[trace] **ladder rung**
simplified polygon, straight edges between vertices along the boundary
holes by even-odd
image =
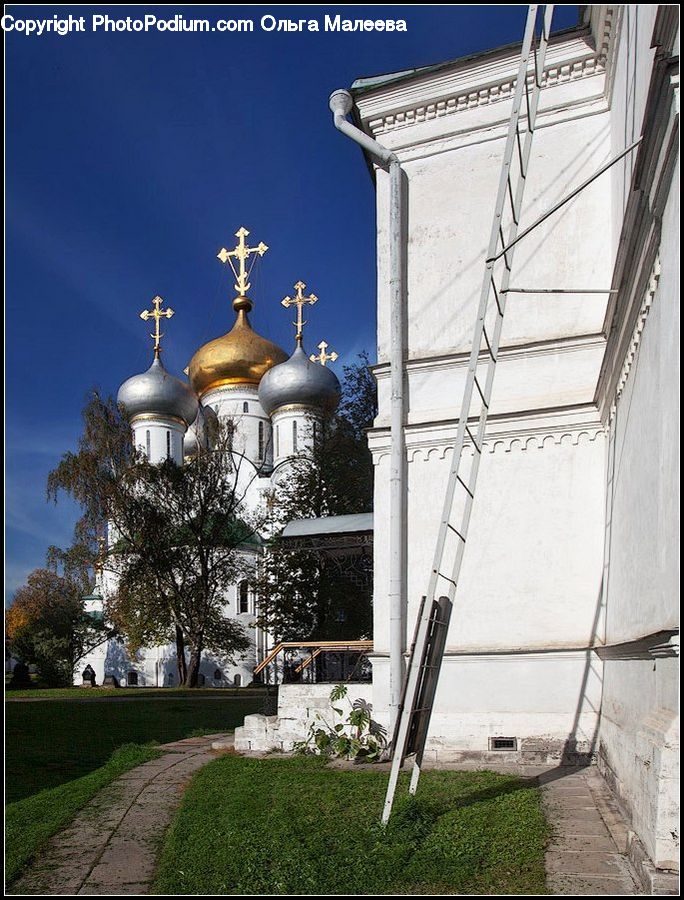
[[[481,453],[481,449],[471,431],[468,425],[466,424],[465,429],[469,436],[478,453]]]
[[[449,529],[453,532],[462,540],[465,545],[466,542],[466,538],[452,525],[448,522],[446,524]]]
[[[499,299],[499,293],[497,290],[493,275],[492,273],[491,280],[491,284],[494,291],[495,300],[497,307],[499,315],[503,318],[503,311],[502,311]]]
[[[482,402],[486,409],[489,409],[489,405],[480,386],[477,376],[474,377],[474,382],[477,388],[481,398]]]
[[[515,204],[512,187],[511,179],[509,174],[507,178],[508,191],[511,210],[512,218],[516,226],[519,224],[518,218],[516,213]]]
[[[490,341],[486,331],[486,329],[483,325],[483,336],[485,340],[489,354],[493,362],[496,363],[497,359],[492,349]]]
[[[508,259],[506,247],[507,245],[504,237],[503,230],[502,226],[500,224],[499,228],[499,232],[502,245],[504,264],[506,268],[510,274],[511,269],[511,265]]]
[[[474,499],[474,495],[473,493],[468,486],[458,474],[457,476],[457,481],[459,481],[463,487],[467,492],[470,495],[471,499]]]
[[[516,125],[516,131],[518,154],[519,158],[520,172],[520,176],[524,181],[526,177],[526,172],[523,159],[523,154],[521,142],[521,134],[519,129]]]
[[[440,572],[436,572],[437,575],[453,585],[456,586],[456,582],[451,578],[447,576]]]

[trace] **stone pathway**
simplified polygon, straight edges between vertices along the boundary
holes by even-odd
[[[148,893],[164,834],[180,801],[187,782],[198,769],[216,757],[210,746],[219,739],[224,750],[230,749],[233,735],[215,734],[161,745],[162,756],[129,771],[98,793],[67,828],[53,837],[38,859],[12,887],[11,894],[88,895],[135,895]]]
[[[626,855],[628,830],[608,789],[595,767],[576,770],[556,769],[538,775],[542,786],[544,807],[554,834],[546,852],[546,866],[549,889],[553,895],[634,895],[644,893],[636,885]]]
[[[12,886],[11,894],[86,895],[139,895],[149,891],[163,837],[191,776],[220,752],[229,751],[233,745],[233,734],[215,734],[162,745],[163,755],[124,774],[96,795],[66,830],[53,837],[32,867]],[[535,773],[543,791],[543,803],[553,834],[545,859],[550,895],[641,895],[626,857],[628,830],[609,791],[595,767],[579,769],[543,769]]]

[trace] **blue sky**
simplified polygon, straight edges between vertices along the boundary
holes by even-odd
[[[55,507],[45,502],[45,478],[65,450],[75,448],[86,391],[95,386],[114,394],[122,380],[146,367],[151,357],[148,329],[137,315],[158,292],[177,313],[166,327],[164,364],[178,375],[201,344],[231,326],[232,279],[215,257],[241,224],[270,247],[252,280],[253,326],[288,349],[292,344],[291,318],[278,303],[301,278],[321,299],[308,315],[307,344],[311,349],[324,337],[339,354],[338,371],[362,350],[375,353],[375,218],[373,186],[358,148],[334,130],[326,102],[332,89],[349,86],[355,78],[439,62],[521,39],[526,11],[525,6],[194,6],[10,6],[5,11],[20,19],[108,14],[117,19],[153,12],[161,18],[254,18],[255,33],[95,33],[31,36],[6,33],[6,592],[9,598],[33,568],[42,564],[49,544],[68,545],[77,512],[65,498]],[[405,18],[407,33],[266,33],[258,28],[259,17],[271,13],[277,18],[324,18],[325,13],[350,18]],[[567,27],[577,22],[577,6],[556,7],[555,28]]]

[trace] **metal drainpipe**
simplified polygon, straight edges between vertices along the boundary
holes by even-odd
[[[402,238],[402,173],[400,161],[395,154],[372,139],[345,118],[353,107],[353,99],[347,90],[337,90],[330,96],[329,105],[334,117],[335,127],[360,145],[382,163],[383,167],[389,167],[390,181],[390,313],[391,322],[390,343],[391,406],[390,499],[389,548],[390,670],[390,730],[394,729],[401,701],[404,673],[406,605],[404,573],[405,569],[406,480],[405,475],[403,348],[404,322],[404,250]]]

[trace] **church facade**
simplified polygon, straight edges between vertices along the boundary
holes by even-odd
[[[154,350],[151,368],[124,381],[119,390],[116,401],[130,423],[134,446],[154,464],[172,458],[179,466],[212,449],[212,434],[217,423],[231,423],[235,489],[247,514],[261,509],[293,458],[304,457],[312,450],[321,416],[338,405],[341,385],[327,363],[336,359],[338,354],[326,352],[327,344],[321,343],[319,356],[305,354],[302,309],[317,302],[315,294],[304,295],[305,283],[297,282],[293,296],[284,297],[282,305],[296,310],[295,348],[291,355],[254,331],[250,323],[249,274],[254,261],[269,249],[262,243],[250,248],[246,241],[249,231],[239,228],[235,249],[221,249],[217,258],[230,266],[235,277],[234,324],[226,333],[200,347],[189,362],[187,381],[167,373],[161,360],[160,322],[173,316],[173,309],[164,309],[161,297],[154,297],[151,309],[141,312],[141,318],[154,322]],[[254,682],[254,668],[266,654],[270,636],[256,624],[259,599],[249,578],[231,586],[225,598],[224,615],[242,624],[250,639],[250,649],[237,660],[204,651],[200,667],[200,684],[209,687],[242,687]],[[108,676],[114,676],[120,684],[161,687],[178,686],[176,644],[154,646],[131,656],[120,641],[112,640],[96,650],[83,662],[93,668],[98,685]],[[86,600],[89,613],[106,613],[106,598],[116,590],[117,572],[100,567],[95,592]],[[262,549],[259,536],[240,550],[247,570],[257,572]],[[114,533],[107,536],[111,547],[115,542]]]
[[[553,36],[548,48],[519,232],[587,181],[570,203],[530,232],[516,250],[477,489],[428,741],[426,759],[570,763],[596,761],[618,797],[645,852],[658,869],[678,869],[678,309],[678,13],[669,6],[590,6],[578,28]],[[408,648],[422,595],[428,584],[464,385],[520,49],[510,47],[418,70],[356,81],[350,91],[354,125],[397,156],[404,176],[406,284],[402,329],[404,484],[403,652]],[[387,521],[390,508],[391,355],[390,174],[366,151],[377,194],[379,415],[368,437],[375,461],[375,521]],[[390,721],[392,547],[375,542],[373,713],[382,721]],[[592,181],[592,176],[635,143],[634,149]]]

